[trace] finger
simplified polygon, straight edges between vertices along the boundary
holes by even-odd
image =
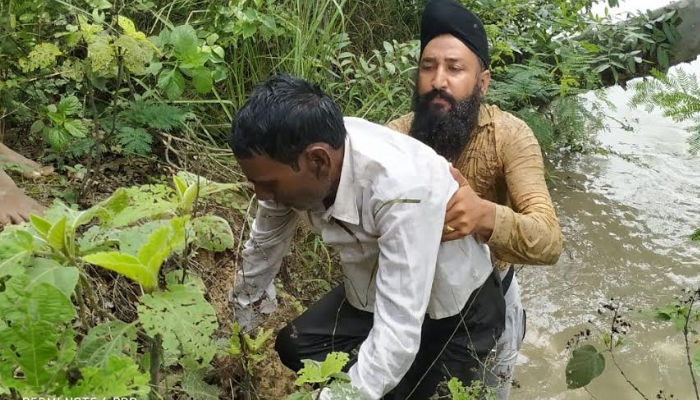
[[[456,204],[459,202],[459,188],[452,196],[448,202],[446,208],[446,212],[449,212],[454,206]]]
[[[467,181],[460,171],[452,166],[450,166],[450,172],[454,180],[461,186],[467,185]]]
[[[11,220],[9,215],[2,214],[4,215],[0,215],[0,227],[3,226],[9,225],[11,224]]]
[[[448,233],[444,233],[442,237],[442,242],[445,242],[457,240],[469,235],[464,235],[457,230],[454,231]]]
[[[459,210],[458,210],[454,208],[450,208],[447,212],[446,211],[444,224],[452,226],[454,228],[456,223],[459,221],[460,214]]]

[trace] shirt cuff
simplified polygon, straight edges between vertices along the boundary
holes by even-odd
[[[509,242],[515,221],[515,212],[506,206],[496,204],[496,217],[493,231],[487,243],[491,247],[497,249],[506,247]]]

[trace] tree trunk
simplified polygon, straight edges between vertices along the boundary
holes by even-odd
[[[670,67],[676,65],[686,62],[690,62],[696,59],[700,53],[700,0],[682,0],[671,3],[667,6],[652,11],[654,16],[659,16],[664,13],[674,10],[677,12],[680,22],[676,27],[681,38],[675,45],[675,54],[672,54],[669,60]],[[640,68],[633,74],[626,72],[620,73],[617,84],[625,87],[628,81],[637,78],[648,76],[652,68],[660,70],[665,70],[661,65],[649,65],[647,64]],[[612,86],[616,84],[615,80],[610,70],[606,70],[602,75],[604,86]]]

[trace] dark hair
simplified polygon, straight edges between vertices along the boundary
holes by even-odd
[[[339,149],[345,141],[346,133],[341,109],[319,88],[299,78],[284,74],[272,77],[258,86],[252,93],[242,108],[238,111],[233,123],[229,141],[230,146],[235,156],[243,159],[265,154],[277,161],[285,163],[296,169],[299,156],[310,144],[319,142],[326,143],[334,149]]]

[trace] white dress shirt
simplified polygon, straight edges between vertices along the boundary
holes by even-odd
[[[489,249],[485,244],[478,244],[472,236],[440,244],[447,203],[458,187],[449,171],[449,164],[429,147],[406,135],[398,134],[385,127],[357,118],[344,118],[347,132],[341,176],[335,202],[329,209],[317,212],[300,212],[268,202],[260,202],[249,240],[244,248],[242,268],[238,271],[233,291],[240,306],[246,306],[266,293],[273,299],[275,294],[273,281],[288,250],[299,221],[304,220],[311,230],[321,235],[325,243],[336,248],[340,255],[347,298],[350,304],[358,309],[374,313],[374,324],[366,340],[361,344],[357,362],[350,370],[351,383],[358,388],[365,399],[377,400],[394,388],[409,369],[419,349],[422,324],[426,314],[435,320],[459,314],[474,290],[483,284],[492,271]]]

